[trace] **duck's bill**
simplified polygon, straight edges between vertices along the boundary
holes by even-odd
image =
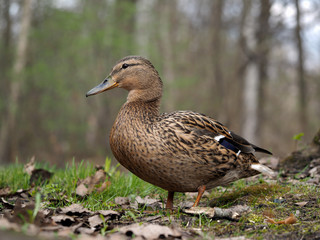
[[[113,81],[111,77],[107,77],[104,81],[97,86],[92,89],[91,90],[87,92],[86,97],[93,95],[95,95],[105,91],[109,90],[118,86],[118,83],[114,81]]]

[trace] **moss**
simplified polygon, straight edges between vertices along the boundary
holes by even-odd
[[[251,186],[245,187],[243,188],[224,195],[211,201],[209,205],[213,207],[217,206],[221,206],[223,207],[228,206],[234,203],[245,203],[249,205],[256,203],[261,204],[263,204],[266,199],[266,198],[270,198],[270,196],[275,197],[278,193],[282,193],[290,190],[287,186],[282,186],[278,184],[273,184],[261,183],[263,184],[259,184]]]

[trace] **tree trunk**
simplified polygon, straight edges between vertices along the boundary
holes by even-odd
[[[301,26],[301,15],[299,3],[299,0],[295,0],[296,14],[296,21],[295,34],[296,46],[298,53],[297,73],[298,77],[299,97],[299,122],[301,131],[306,132],[307,130],[308,119],[307,115],[306,92],[307,87],[306,86],[305,76],[304,61],[304,51],[301,34],[302,31]]]
[[[258,98],[257,94],[258,84],[258,71],[257,67],[255,50],[256,48],[256,40],[252,28],[248,23],[257,21],[250,13],[250,9],[243,9],[243,14],[248,14],[248,16],[242,16],[243,34],[242,36],[240,33],[240,45],[243,51],[247,58],[247,62],[245,62],[243,69],[244,78],[243,91],[243,120],[242,135],[250,141],[255,143],[257,140],[257,136],[256,134],[258,122],[258,116],[257,112],[258,106]],[[248,5],[243,2],[243,7],[247,8],[251,8],[251,1],[249,5]]]
[[[222,59],[223,57],[221,53],[223,52],[222,45],[223,45],[221,40],[222,32],[223,14],[224,0],[217,0],[212,2],[212,6],[211,13],[212,11],[211,25],[213,30],[212,33],[212,48],[213,50],[212,55],[213,67],[214,73],[213,71],[214,80],[211,82],[213,83],[211,87],[213,93],[212,95],[216,98],[212,101],[217,101],[218,111],[218,119],[228,125],[227,117],[228,113],[227,105],[227,101],[228,97],[226,96],[225,89],[224,78],[222,70],[223,69],[222,64]]]
[[[174,49],[176,28],[176,18],[175,20],[176,12],[176,1],[171,1],[165,0],[167,1],[161,1],[157,2],[157,5],[162,7],[159,24],[160,32],[160,41],[162,54],[163,72],[163,77],[165,81],[165,87],[166,89],[164,93],[165,97],[163,100],[164,110],[170,112],[174,110],[175,106],[175,95],[176,93],[174,85],[175,76],[174,69],[175,68]]]
[[[247,38],[251,41],[252,45],[250,48],[254,50],[250,52],[249,47],[245,49],[249,59],[249,65],[247,69],[247,76],[245,80],[244,98],[245,108],[245,118],[243,132],[245,137],[259,145],[261,132],[265,116],[266,86],[268,76],[267,72],[268,68],[268,58],[270,46],[269,45],[270,34],[269,25],[270,11],[271,5],[270,0],[260,0],[260,12],[255,22],[257,22],[255,36],[248,34]]]
[[[23,0],[22,13],[20,28],[20,31],[17,42],[17,47],[16,56],[13,68],[13,79],[11,83],[10,90],[10,94],[8,97],[8,105],[7,114],[3,121],[1,128],[0,139],[0,162],[6,162],[10,161],[10,157],[14,157],[14,153],[9,149],[13,147],[8,145],[11,141],[14,134],[13,131],[15,127],[17,108],[18,110],[18,100],[23,82],[22,81],[22,72],[25,66],[26,62],[26,52],[28,44],[28,38],[30,26],[31,18],[31,14],[32,0]]]
[[[243,136],[252,142],[257,142],[257,137],[256,133],[258,122],[258,117],[257,110],[258,106],[257,101],[258,97],[257,96],[258,74],[258,72],[257,67],[255,63],[249,63],[249,64],[246,69],[246,75],[244,83],[244,117],[245,115],[243,130]]]
[[[258,101],[257,114],[258,119],[257,132],[256,132],[258,139],[260,138],[264,124],[265,114],[266,92],[268,76],[269,57],[270,47],[270,28],[269,24],[270,12],[271,5],[270,0],[260,0],[260,12],[258,20],[258,24],[256,33],[257,45],[256,56],[257,54],[258,74]]]
[[[237,84],[234,89],[237,93],[235,96],[235,102],[238,107],[233,109],[233,116],[237,118],[242,120],[237,122],[237,128],[241,128],[243,125],[244,116],[243,112],[244,102],[244,94],[237,89],[243,89],[245,84],[245,75],[248,65],[250,58],[248,51],[247,41],[244,33],[248,15],[250,11],[251,5],[251,1],[246,0],[242,0],[242,6],[239,24],[238,42],[237,40],[238,47],[237,51],[238,51],[236,58],[237,58],[237,65],[236,69],[234,73],[233,79],[237,79]]]
[[[4,28],[2,36],[4,44],[3,50],[3,54],[1,54],[0,59],[1,57],[1,62],[0,69],[2,73],[6,72],[6,71],[9,67],[11,62],[10,49],[10,44],[12,36],[12,21],[10,15],[10,0],[5,0],[4,2],[3,17],[3,21],[5,24],[5,28]]]

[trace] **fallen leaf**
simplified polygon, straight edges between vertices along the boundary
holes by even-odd
[[[94,227],[98,226],[104,222],[99,215],[95,215],[93,216],[88,218],[88,221],[91,228],[96,228]]]
[[[75,219],[73,217],[65,215],[56,215],[51,217],[54,222],[57,223],[58,223],[64,226],[71,226],[74,222],[75,224]]]
[[[303,207],[309,202],[306,201],[302,201],[304,202],[301,202],[293,203],[298,206]]]
[[[51,223],[50,219],[46,217],[42,210],[37,211],[36,215],[34,217],[33,215],[35,207],[35,204],[33,200],[26,201],[26,200],[21,198],[17,198],[16,203],[15,201],[14,207],[11,213],[5,213],[5,217],[11,222],[17,223],[20,224],[28,223],[32,223],[38,226],[44,226]]]
[[[297,222],[297,218],[292,214],[290,214],[290,216],[284,220],[276,222],[274,219],[267,217],[265,218],[267,218],[266,222],[274,224],[293,224]]]
[[[35,168],[35,156],[33,156],[30,160],[29,162],[24,165],[24,172],[25,172],[29,175],[31,176],[32,174],[32,172]]]
[[[134,224],[127,226],[119,228],[119,232],[124,234],[128,237],[133,237],[131,236],[140,237],[146,239],[154,239],[173,238],[180,238],[182,237],[182,233],[178,230],[175,228],[169,228],[168,226],[164,226],[153,224],[148,224],[144,223],[142,224],[136,223],[138,224]]]
[[[319,166],[315,166],[317,167],[313,167],[310,171],[309,169],[309,173],[311,177],[315,177],[320,171],[320,167]]]
[[[106,189],[111,185],[111,182],[109,181],[104,181],[101,186],[96,189],[97,192],[100,193],[104,191]]]
[[[53,173],[50,172],[44,169],[34,169],[31,174],[30,181],[29,181],[31,186],[38,184],[42,185],[52,177]]]
[[[120,213],[112,210],[99,210],[98,213],[102,215],[109,220],[111,220],[115,219],[120,218]]]
[[[138,195],[135,199],[135,201],[132,207],[137,209],[140,208],[145,208],[145,210],[154,210],[161,209],[162,205],[160,201],[157,199],[153,199],[148,196],[144,197],[146,198],[142,198],[139,196]]]
[[[106,181],[106,172],[102,169],[98,169],[93,176],[90,176],[86,178],[83,180],[79,180],[77,185],[78,185],[76,189],[76,194],[82,197],[83,197],[88,194],[89,194],[94,190],[101,192],[105,190],[111,183],[108,181]],[[101,184],[101,185],[99,188],[98,185]]]
[[[116,197],[115,200],[114,200],[117,205],[122,205],[120,206],[125,205],[129,205],[130,203],[129,198],[127,197]]]
[[[54,174],[44,169],[35,169],[35,157],[33,156],[30,161],[26,164],[24,166],[24,172],[26,172],[30,177],[30,178],[29,182],[31,186],[37,183],[42,184],[49,180],[52,176]]]
[[[76,194],[82,197],[88,194],[88,188],[82,183],[81,183],[77,186],[76,190]]]
[[[0,191],[0,197],[7,196],[10,192],[11,194],[11,190],[10,187],[4,187],[6,188],[1,188]]]
[[[82,205],[78,204],[72,204],[72,205],[60,209],[59,212],[63,213],[67,215],[73,215],[77,216],[88,215],[92,214],[92,211],[89,210],[83,207]]]

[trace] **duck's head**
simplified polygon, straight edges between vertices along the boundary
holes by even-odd
[[[128,97],[128,101],[142,101],[147,102],[157,100],[161,98],[162,92],[162,82],[160,78],[158,73],[150,61],[142,57],[138,56],[129,56],[122,59],[113,67],[111,72],[108,77],[105,78],[102,83],[90,90],[86,95],[87,97],[93,95],[118,87],[119,88],[123,88],[129,91]]]

